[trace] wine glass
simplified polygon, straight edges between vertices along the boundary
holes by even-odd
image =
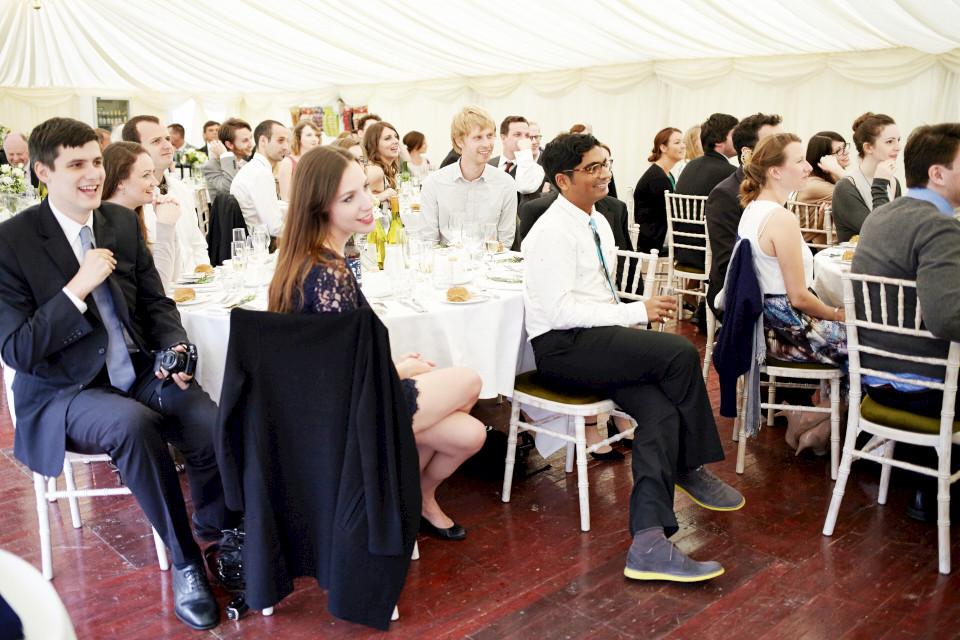
[[[482,233],[484,244],[484,251],[486,255],[491,257],[499,251],[500,244],[498,238],[498,230],[496,222],[488,222],[482,224]]]
[[[472,260],[478,259],[482,253],[484,243],[482,233],[481,223],[472,221],[465,222],[462,228],[463,242],[464,246],[469,253]]]
[[[449,243],[453,246],[461,245],[463,241],[463,226],[466,220],[466,214],[461,211],[456,212],[451,212],[448,217],[447,228],[449,236]]]

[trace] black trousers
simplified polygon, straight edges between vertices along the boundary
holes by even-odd
[[[713,413],[702,377],[698,351],[688,339],[672,334],[621,327],[600,327],[550,331],[532,340],[538,371],[546,377],[568,385],[607,390],[614,402],[639,423],[633,439],[632,468],[634,481],[630,507],[630,533],[656,526],[663,527],[669,537],[679,529],[673,509],[675,479],[678,473],[724,459]]]
[[[222,485],[213,447],[213,434],[218,407],[194,380],[184,392],[174,382],[157,380],[150,368],[142,368],[137,380],[127,395],[111,386],[103,374],[94,385],[76,395],[67,412],[67,450],[79,453],[107,453],[112,457],[128,486],[149,520],[170,550],[175,565],[201,560],[200,549],[193,537],[177,473],[167,449],[167,442],[174,444],[186,458],[186,471],[194,504],[196,523],[205,529],[218,530],[228,524]]]

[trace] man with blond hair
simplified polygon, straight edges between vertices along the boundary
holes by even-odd
[[[506,248],[511,246],[516,233],[517,193],[515,181],[506,173],[489,164],[496,136],[496,123],[484,109],[478,106],[467,106],[454,116],[451,127],[451,139],[454,147],[461,155],[459,160],[430,174],[423,183],[421,194],[421,230],[426,241],[447,243],[461,232],[450,228],[450,214],[462,212],[467,220],[482,223],[497,222],[499,240]]]

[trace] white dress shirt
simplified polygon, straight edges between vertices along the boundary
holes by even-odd
[[[463,177],[459,161],[431,173],[424,181],[421,190],[420,219],[420,231],[424,241],[448,243],[451,237],[448,225],[450,212],[464,212],[471,220],[482,223],[496,222],[498,226],[498,240],[506,247],[511,247],[516,232],[517,208],[516,183],[509,175],[489,165],[484,165],[483,173],[476,180],[470,181]]]
[[[207,243],[200,228],[196,207],[196,199],[192,190],[178,178],[167,173],[165,177],[169,194],[177,200],[181,209],[181,214],[174,226],[158,222],[152,204],[143,205],[144,222],[147,232],[147,240],[164,288],[169,289],[174,281],[183,273],[192,273],[197,265],[210,263]],[[155,193],[161,193],[157,187]]]
[[[275,237],[282,236],[284,220],[277,195],[276,183],[268,157],[256,152],[253,159],[241,168],[232,181],[229,192],[235,196],[243,213],[248,232],[252,231],[254,224],[266,224],[269,235]]]
[[[520,194],[527,194],[539,191],[545,176],[544,168],[534,160],[531,149],[519,150],[514,153],[514,160],[508,160],[501,154],[498,167],[504,173],[507,161],[513,163],[517,167],[515,175],[516,189]]]
[[[96,248],[96,238],[93,231],[92,220],[92,210],[85,224],[80,224],[76,222],[62,213],[54,206],[52,201],[48,197],[48,203],[55,218],[61,227],[67,240],[71,247],[78,262],[78,267],[82,262],[84,253],[80,236],[81,228],[85,226],[90,229],[91,239]],[[63,290],[64,292],[81,313],[85,313],[88,307],[86,303],[81,300],[64,286]]]
[[[616,270],[616,247],[612,230],[604,217],[593,208],[590,216],[560,195],[538,220],[523,241],[524,273],[523,291],[526,331],[531,339],[548,331],[620,325],[624,326],[645,325],[648,321],[646,308],[643,303],[617,304],[599,257],[595,240],[589,224],[590,218],[595,221],[607,267]]]

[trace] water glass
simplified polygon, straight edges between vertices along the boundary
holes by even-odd
[[[397,269],[389,272],[391,290],[397,300],[403,301],[412,298],[416,289],[416,281],[414,272],[406,269]]]
[[[233,242],[242,242],[246,240],[246,228],[233,228],[232,232],[232,236]]]
[[[481,223],[472,221],[464,223],[463,227],[463,243],[473,260],[479,258],[483,250],[483,241]]]
[[[463,212],[451,212],[448,217],[447,229],[449,244],[454,246],[463,244],[463,226],[466,221],[466,214]]]
[[[419,271],[424,274],[429,274],[433,272],[435,255],[437,252],[437,248],[432,242],[421,240],[419,243]]]
[[[453,280],[453,268],[450,261],[451,256],[449,251],[434,251],[433,276],[433,283],[435,287],[444,290],[448,289],[452,286]]]

